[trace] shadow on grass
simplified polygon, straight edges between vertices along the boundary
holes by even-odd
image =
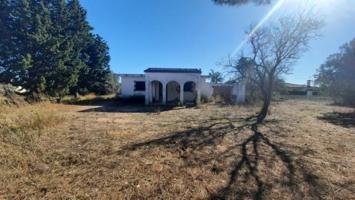
[[[168,111],[174,109],[180,109],[183,107],[176,107],[176,105],[151,105],[147,106],[141,99],[131,99],[127,100],[114,97],[109,98],[95,97],[97,98],[80,100],[75,100],[64,102],[66,104],[78,105],[87,106],[96,106],[95,108],[91,108],[79,111],[80,112],[110,112],[131,113],[156,113]]]
[[[168,111],[174,109],[179,109],[174,106],[161,106],[163,105],[155,106],[150,106],[135,104],[137,105],[131,105],[133,104],[127,105],[102,104],[100,105],[96,105],[100,107],[92,108],[80,111],[81,112],[109,112],[128,113],[156,113]]]
[[[301,159],[295,159],[292,152],[285,150],[282,144],[275,143],[259,130],[254,118],[250,117],[245,119],[235,118],[233,119],[229,118],[213,119],[201,122],[199,126],[184,131],[172,133],[164,137],[130,145],[124,147],[117,153],[122,154],[126,154],[133,151],[141,150],[148,154],[150,150],[161,147],[168,151],[178,153],[180,159],[184,161],[186,167],[210,167],[211,172],[216,174],[223,173],[228,173],[228,180],[224,186],[212,191],[209,191],[210,199],[243,199],[247,198],[258,199],[267,199],[271,194],[273,189],[284,192],[281,195],[287,194],[291,199],[302,199],[306,198],[317,199],[322,199],[326,186],[321,183],[316,175],[314,175]],[[223,149],[218,148],[227,141],[230,142]],[[281,170],[277,177],[273,173]]]
[[[332,112],[330,113],[326,113],[322,116],[317,118],[319,119],[336,125],[345,127],[346,128],[351,128],[355,127],[355,112],[349,113]]]

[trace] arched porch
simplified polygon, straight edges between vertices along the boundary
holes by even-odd
[[[181,98],[180,92],[181,94],[181,88],[180,84],[176,81],[169,81],[166,86],[166,103],[169,104],[178,104],[180,101],[182,104],[180,96]]]
[[[184,102],[187,103],[197,103],[198,96],[198,92],[196,87],[196,83],[192,81],[189,81],[185,83],[183,89],[183,94]]]
[[[173,105],[181,104],[181,105],[186,103],[191,104],[191,103],[195,104],[199,104],[199,89],[197,83],[193,81],[182,82],[174,80],[165,81],[163,80],[161,81],[157,79],[150,81],[149,80],[146,84],[147,89],[145,94],[146,98],[146,105],[151,103],[156,104],[175,104]]]
[[[151,103],[162,104],[163,102],[163,85],[160,81],[154,80],[155,81],[151,81],[150,86],[150,101]]]

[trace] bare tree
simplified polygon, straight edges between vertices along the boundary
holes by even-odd
[[[300,58],[301,54],[306,51],[309,47],[308,45],[310,41],[318,36],[317,32],[322,24],[321,20],[307,15],[301,15],[293,17],[284,17],[273,23],[268,26],[265,26],[257,30],[250,30],[248,44],[249,56],[243,56],[232,66],[240,77],[245,78],[257,85],[260,90],[263,102],[263,105],[261,110],[257,117],[257,123],[261,123],[266,118],[271,100],[275,82],[277,81],[280,76],[288,72],[289,72],[291,65]]]

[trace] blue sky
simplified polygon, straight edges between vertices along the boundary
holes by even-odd
[[[110,48],[112,70],[117,73],[142,73],[147,67],[192,67],[201,68],[204,74],[208,74],[210,69],[221,71],[225,70],[221,65],[245,38],[245,32],[251,24],[255,24],[263,18],[276,3],[266,6],[247,5],[238,7],[222,6],[217,6],[210,0],[151,0],[147,1],[117,0],[94,1],[90,0],[81,0],[88,13],[88,20],[94,28],[94,32],[100,34],[107,42]],[[292,74],[285,76],[286,81],[294,83],[305,83],[307,79],[311,79],[316,70],[325,60],[328,55],[337,52],[339,46],[355,37],[355,0],[283,0],[286,2],[275,12],[274,17],[299,9],[303,6],[313,5],[313,9],[325,20],[325,25],[320,32],[322,37],[310,43],[311,48],[293,67]]]

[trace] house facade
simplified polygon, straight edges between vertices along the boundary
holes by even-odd
[[[302,96],[306,96],[310,97],[311,96],[315,96],[319,95],[319,88],[314,86],[314,84],[312,87],[312,81],[310,80],[308,80],[306,86],[305,84],[301,84],[285,83],[286,93],[288,95]]]
[[[124,97],[141,96],[145,98],[145,104],[175,104],[179,103],[181,104],[194,103],[199,104],[201,100],[201,97],[209,98],[212,96],[213,90],[211,84],[206,81],[208,77],[202,75],[201,69],[191,68],[149,68],[144,71],[144,74],[118,74],[121,82],[121,91],[120,96]]]

